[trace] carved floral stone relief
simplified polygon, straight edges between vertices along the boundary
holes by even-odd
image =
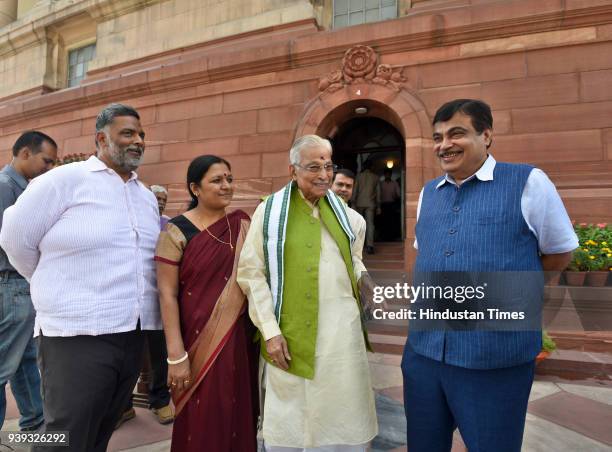
[[[368,83],[385,86],[396,91],[400,91],[406,79],[402,76],[402,67],[396,67],[386,64],[378,64],[378,55],[371,47],[363,45],[358,45],[351,48],[346,51],[342,60],[342,69],[334,71],[322,78],[319,84],[319,91],[323,92],[332,93],[341,89],[347,85]]]

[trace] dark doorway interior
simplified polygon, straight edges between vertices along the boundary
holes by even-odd
[[[399,186],[399,197],[391,201],[388,197],[381,206],[381,212],[376,216],[375,241],[381,242],[400,241],[404,239],[405,235],[404,220],[405,188],[405,144],[402,136],[397,129],[387,122],[381,119],[373,117],[358,117],[345,122],[331,139],[333,150],[333,161],[342,168],[347,168],[358,174],[364,169],[364,163],[369,162],[371,166],[371,170],[380,176],[381,190],[385,171],[390,170],[391,174],[390,179]]]

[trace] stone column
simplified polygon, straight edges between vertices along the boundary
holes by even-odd
[[[0,27],[7,25],[16,20],[17,16],[17,10],[18,0],[0,0]]]

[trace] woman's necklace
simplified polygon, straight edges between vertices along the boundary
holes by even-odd
[[[214,239],[220,243],[231,246],[230,247],[232,251],[234,248],[232,244],[232,236],[230,224],[226,213],[225,216],[227,223],[229,231],[229,242],[224,241],[214,235],[209,231],[208,227],[204,227],[204,230]]]

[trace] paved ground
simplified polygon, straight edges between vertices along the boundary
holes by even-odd
[[[539,380],[534,383],[530,399],[523,449],[527,452],[595,452],[612,451],[612,387],[599,385],[594,381],[565,383]],[[405,451],[405,427],[403,413],[400,362],[400,355],[370,354],[373,384],[377,394],[377,408],[379,419],[380,434],[372,444],[372,451]],[[170,448],[171,426],[160,426],[151,412],[138,408],[136,418],[126,423],[114,433],[108,451],[153,452],[167,452]],[[18,413],[9,391],[8,396],[9,402],[7,417],[3,430],[16,430]],[[453,452],[462,452],[466,450],[458,434],[456,434]]]

